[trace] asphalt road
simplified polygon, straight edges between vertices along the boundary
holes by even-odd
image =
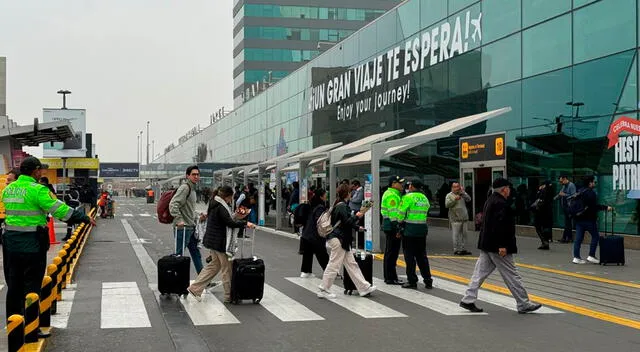
[[[173,251],[172,229],[154,219],[155,205],[144,204],[143,200],[120,198],[115,219],[101,219],[88,241],[77,268],[75,297],[63,292],[66,303],[71,305],[67,322],[62,319],[49,342],[47,351],[334,351],[339,350],[406,351],[420,349],[436,351],[599,351],[613,348],[617,351],[640,351],[640,333],[635,329],[549,306],[538,314],[520,315],[515,312],[515,303],[510,297],[488,292],[486,298],[478,302],[488,314],[470,315],[456,307],[465,286],[438,276],[438,287],[427,292],[422,286],[416,291],[382,285],[371,298],[347,297],[340,290],[337,300],[318,299],[315,294],[318,279],[299,279],[300,260],[297,240],[261,231],[255,235],[256,255],[264,259],[267,267],[265,297],[259,306],[248,302],[238,306],[222,304],[222,288],[214,288],[200,303],[192,299],[160,298],[155,290],[157,279],[157,259]],[[434,260],[438,270],[464,275],[468,269],[464,264]],[[544,279],[526,282],[533,292],[545,284]],[[381,261],[374,262],[374,277],[382,278]],[[314,273],[320,278],[322,269],[315,262]],[[193,267],[191,277],[195,278]]]

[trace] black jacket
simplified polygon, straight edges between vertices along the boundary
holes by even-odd
[[[576,216],[576,220],[581,221],[597,221],[598,217],[598,212],[607,210],[608,207],[605,205],[598,204],[597,199],[597,195],[593,189],[589,188],[583,188],[578,191],[579,192],[586,210],[579,216]]]
[[[350,250],[353,239],[353,229],[358,230],[359,228],[357,217],[351,215],[351,210],[345,202],[339,202],[333,209],[331,216],[331,222],[334,226],[339,221],[341,221],[340,225],[334,229],[332,233],[327,236],[327,239],[338,238],[341,242],[342,248],[348,251]]]
[[[318,235],[317,226],[317,222],[322,214],[326,209],[325,205],[321,203],[317,203],[310,205],[312,206],[311,211],[307,218],[303,228],[302,237],[303,238],[309,241],[316,242],[323,242],[326,240]]]
[[[209,204],[207,222],[207,227],[204,235],[203,242],[204,247],[221,252],[225,252],[227,247],[226,238],[226,233],[227,227],[232,228],[241,228],[245,226],[247,222],[244,220],[234,220],[222,204],[215,200],[211,200]]]
[[[517,253],[517,249],[515,233],[515,217],[514,211],[504,197],[498,193],[494,192],[489,197],[484,205],[483,214],[483,221],[479,235],[478,248],[483,251],[497,253],[500,248],[506,248],[508,254],[513,254]]]
[[[553,228],[553,190],[548,187],[538,191],[537,196],[538,202],[538,206],[534,209],[535,219],[535,224],[544,228]]]

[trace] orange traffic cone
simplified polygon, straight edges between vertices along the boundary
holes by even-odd
[[[54,222],[52,217],[49,217],[48,226],[48,230],[49,234],[50,244],[58,244],[61,242],[57,241],[56,240],[55,231]]]

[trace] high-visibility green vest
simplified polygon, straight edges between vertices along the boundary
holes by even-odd
[[[381,206],[381,214],[383,218],[382,229],[384,231],[397,231],[397,224],[399,215],[398,211],[401,201],[401,192],[394,188],[390,187],[384,192],[382,197]]]
[[[430,206],[428,198],[422,192],[411,192],[403,196],[399,210],[399,221],[404,224],[404,228],[403,235],[409,237],[419,237],[426,236],[428,231],[427,222],[428,213]]]
[[[46,226],[48,213],[65,222],[72,217],[74,210],[58,199],[47,187],[36,182],[32,176],[20,175],[18,179],[7,186],[3,191],[2,198],[5,205],[6,217],[5,223],[6,227],[3,244],[13,251],[19,252],[32,253],[39,251],[39,241],[36,232],[38,226]]]

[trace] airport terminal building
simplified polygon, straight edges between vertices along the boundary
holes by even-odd
[[[617,207],[615,232],[637,235],[640,225],[638,200],[628,198],[640,185],[640,157],[638,111],[638,0],[408,0],[378,18],[216,122],[159,158],[154,163],[190,162],[198,150],[207,149],[206,162],[257,163],[286,153],[307,151],[319,146],[338,142],[349,143],[374,134],[402,129],[400,138],[458,118],[508,107],[511,111],[455,131],[449,137],[432,140],[382,161],[378,177],[382,179],[391,174],[421,177],[432,189],[434,207],[438,207],[438,188],[451,180],[461,180],[471,191],[477,212],[493,178],[504,175],[514,183],[519,224],[527,225],[533,221],[528,210],[539,184],[548,178],[557,184],[558,175],[566,174],[579,185],[581,176],[596,175],[600,202]],[[364,160],[339,170],[339,177],[362,177],[371,171]],[[311,173],[321,179],[327,165],[315,165]],[[554,223],[561,228],[564,220],[556,203]],[[494,157],[483,158],[483,153]]]

